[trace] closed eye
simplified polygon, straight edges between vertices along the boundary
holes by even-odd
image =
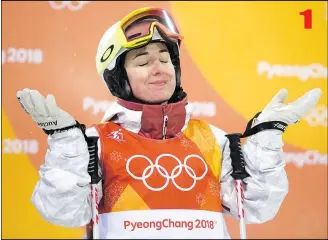
[[[139,64],[138,66],[144,66],[148,64],[148,62],[147,62],[143,64]]]

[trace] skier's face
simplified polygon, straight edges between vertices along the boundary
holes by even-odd
[[[127,53],[125,61],[125,67],[132,91],[135,97],[146,102],[157,103],[162,103],[168,100],[172,96],[176,86],[176,80],[174,67],[171,61],[167,46],[163,43],[158,42],[156,43],[151,43],[142,48],[132,50]]]

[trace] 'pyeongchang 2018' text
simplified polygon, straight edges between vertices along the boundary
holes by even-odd
[[[161,230],[164,228],[184,228],[190,230],[196,229],[199,228],[210,229],[214,229],[215,226],[217,222],[216,221],[208,220],[203,220],[197,219],[194,221],[179,221],[168,219],[163,219],[165,220],[155,221],[140,221],[136,222],[128,221],[124,221],[124,229],[129,229],[132,231],[134,231],[138,229],[152,229]]]

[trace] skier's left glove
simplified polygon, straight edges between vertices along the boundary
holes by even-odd
[[[286,104],[283,102],[287,99],[288,92],[286,89],[282,89],[276,94],[268,105],[264,109],[258,117],[254,125],[264,122],[271,121],[280,121],[285,123],[289,125],[297,122],[310,110],[316,105],[322,93],[321,89],[316,88],[309,91],[299,98],[293,102]]]
[[[271,122],[276,121],[285,123],[287,125],[295,124],[310,110],[316,105],[322,93],[321,89],[317,88],[309,91],[301,97],[293,102],[286,104],[284,103],[287,97],[288,93],[287,89],[281,89],[273,98],[270,102],[253,122],[252,127],[265,122]],[[280,130],[271,130],[261,131],[256,134],[249,137],[249,139],[263,148],[274,150],[281,150],[283,145],[282,134],[285,130],[286,126],[280,126]]]

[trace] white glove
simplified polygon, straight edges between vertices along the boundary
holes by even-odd
[[[264,122],[271,121],[280,121],[285,123],[289,125],[297,122],[310,110],[316,105],[322,93],[321,88],[316,88],[309,91],[301,97],[293,102],[287,104],[283,104],[287,97],[288,93],[287,89],[282,89],[276,94],[268,105],[264,109],[258,117],[254,125]]]
[[[287,99],[288,91],[285,89],[281,89],[273,98],[267,106],[266,106],[258,117],[254,122],[252,127],[259,124],[263,122],[272,121],[280,121],[285,123],[289,125],[294,124],[300,120],[309,110],[315,106],[319,99],[322,93],[321,89],[317,88],[309,91],[301,97],[293,102],[286,104],[283,102]],[[282,136],[283,132],[279,130],[273,129],[269,130],[261,131],[256,134],[250,136],[249,139],[263,148],[269,149],[277,151],[282,149],[283,143]]]
[[[56,103],[54,96],[50,94],[46,98],[40,94],[37,90],[31,90],[26,88],[21,91],[17,91],[16,95],[19,102],[23,108],[32,118],[34,122],[36,122],[39,127],[45,130],[56,130],[71,126],[76,124],[75,119],[71,115],[64,111],[59,108]]]

